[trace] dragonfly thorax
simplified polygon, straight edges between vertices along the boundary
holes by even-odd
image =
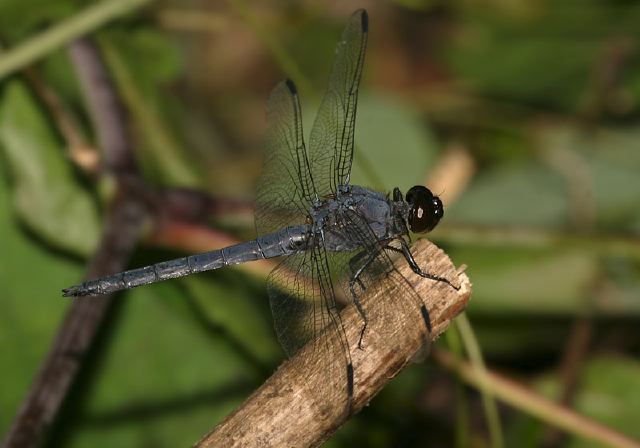
[[[409,213],[409,207],[404,201],[396,202],[379,192],[358,186],[339,187],[336,195],[313,206],[309,212],[312,224],[313,233],[323,235],[325,249],[332,251],[347,251],[356,250],[365,244],[369,244],[374,237],[379,241],[386,241],[407,233],[405,222]]]

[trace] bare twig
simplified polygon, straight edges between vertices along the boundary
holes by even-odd
[[[99,163],[99,154],[96,148],[88,143],[76,119],[58,95],[42,78],[37,71],[32,68],[28,68],[23,71],[23,75],[28,81],[30,86],[41,100],[48,111],[57,129],[65,140],[69,157],[81,168],[87,173],[91,175],[95,175],[97,171]]]
[[[99,124],[96,128],[98,136],[98,146],[103,149],[103,163],[107,169],[112,170],[119,175],[136,169],[125,120],[124,107],[119,97],[115,92],[110,76],[104,65],[101,56],[92,42],[86,39],[79,39],[70,45],[69,51],[75,66],[82,90],[94,123]]]
[[[201,447],[318,446],[345,422],[344,405],[346,399],[343,388],[335,388],[322,372],[341,367],[328,365],[317,366],[310,362],[313,346],[308,346],[283,364],[273,376],[230,416],[216,427],[197,444]],[[398,315],[398,307],[393,307],[392,301],[402,299],[398,297],[378,296],[369,298],[366,302],[372,304],[368,312],[369,321],[366,332],[363,349],[357,348],[362,322],[354,307],[347,308],[341,315],[345,328],[347,340],[352,341],[351,353],[354,370],[354,386],[353,409],[358,412],[365,405],[420,352],[424,345],[423,326],[419,312]],[[429,309],[433,326],[433,339],[442,333],[457,314],[465,307],[471,292],[469,278],[463,273],[458,273],[445,253],[430,243],[421,240],[414,248],[416,259],[421,266],[461,284],[459,292],[443,283],[423,279],[413,274],[403,259],[398,262],[399,270],[409,278]],[[323,362],[344,364],[344,359],[339,358]]]
[[[253,228],[253,207],[252,202],[235,199],[231,199],[219,196],[213,197],[206,193],[191,189],[183,188],[172,188],[159,191],[156,200],[162,200],[161,207],[157,207],[163,215],[168,215],[171,220],[179,220],[187,222],[196,222],[200,223],[223,216],[233,215],[234,219],[249,223]]]
[[[593,420],[578,414],[545,398],[538,394],[504,377],[489,371],[481,371],[469,363],[443,350],[434,350],[433,356],[439,364],[447,369],[455,372],[466,382],[476,387],[491,391],[497,398],[549,424],[581,437],[595,441],[607,446],[623,448],[640,448],[640,442],[635,441]]]
[[[39,445],[46,431],[54,421],[67,394],[80,369],[83,360],[90,349],[112,301],[111,295],[86,301],[78,299],[72,304],[29,392],[22,404],[17,416],[4,441],[5,447],[30,447]],[[130,175],[137,173],[132,157],[126,127],[126,121],[116,93],[113,89],[104,66],[94,46],[89,41],[80,41],[72,45],[77,69],[83,81],[82,86],[90,107],[94,123],[99,132],[104,159],[109,161],[109,165]],[[97,277],[118,271],[124,268],[138,239],[145,214],[143,205],[136,195],[137,182],[131,182],[133,176],[119,177],[116,171],[117,185],[115,198],[108,212],[100,245],[87,271],[86,277]]]

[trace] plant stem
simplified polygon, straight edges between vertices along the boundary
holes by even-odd
[[[114,19],[127,14],[151,2],[151,0],[106,0],[89,7],[52,27],[28,39],[21,44],[3,54],[0,58],[0,80],[17,71],[31,64],[51,52],[64,46],[72,41],[93,31]]]
[[[481,350],[469,321],[464,311],[458,317],[455,322],[461,337],[463,344],[471,362],[480,374],[479,388],[482,396],[482,401],[488,425],[491,442],[491,446],[495,448],[502,448],[504,444],[500,419],[493,392],[487,387],[484,378],[487,373]]]
[[[589,418],[580,415],[571,410],[557,404],[513,381],[490,371],[484,371],[473,365],[443,350],[434,349],[431,356],[442,366],[457,373],[459,377],[467,383],[478,388],[483,387],[490,391],[500,400],[549,424],[586,439],[594,441],[607,446],[623,448],[640,448],[640,443],[601,424]]]
[[[456,377],[455,391],[456,407],[456,441],[455,446],[459,448],[464,448],[468,446],[470,442],[469,413],[469,407],[463,383],[460,379]],[[445,333],[447,345],[451,351],[457,356],[461,357],[463,354],[463,349],[459,334],[453,330]]]

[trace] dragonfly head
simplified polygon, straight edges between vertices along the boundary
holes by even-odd
[[[407,219],[407,223],[411,231],[415,233],[425,233],[431,231],[438,223],[444,214],[443,205],[439,197],[434,195],[429,189],[423,186],[414,186],[406,193],[406,201],[410,207],[409,213]]]

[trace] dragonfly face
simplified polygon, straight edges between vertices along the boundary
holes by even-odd
[[[427,188],[423,186],[414,186],[406,193],[406,200],[410,207],[407,223],[410,230],[415,233],[425,233],[431,231],[438,223],[444,214],[443,205],[439,197],[435,195]]]

